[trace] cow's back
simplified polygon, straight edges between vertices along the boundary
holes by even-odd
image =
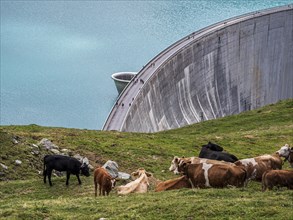
[[[44,165],[47,167],[49,167],[58,171],[68,171],[73,174],[79,174],[81,163],[75,158],[70,157],[61,155],[46,155],[44,158]]]
[[[108,175],[106,170],[102,167],[99,167],[95,169],[94,174],[94,181],[98,183],[100,185],[102,185],[106,180]]]

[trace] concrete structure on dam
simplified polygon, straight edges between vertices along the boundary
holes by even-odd
[[[239,113],[248,110],[253,109],[285,99],[293,98],[293,4],[281,7],[275,8],[252,13],[226,20],[193,33],[175,43],[159,54],[145,66],[128,85],[113,107],[102,130],[113,130],[133,132],[154,132],[181,127],[186,125]]]

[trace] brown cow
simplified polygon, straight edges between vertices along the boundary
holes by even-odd
[[[188,158],[183,157],[179,157],[175,156],[171,162],[171,167],[170,165],[169,171],[174,172],[174,174],[179,174],[178,168],[179,164],[185,162],[189,164],[207,163],[210,164],[228,164],[234,166],[236,165],[233,163],[228,162],[224,161],[213,160],[204,158],[194,157],[186,157]]]
[[[264,173],[262,179],[262,191],[266,191],[267,187],[269,190],[273,189],[274,186],[281,187],[286,187],[289,189],[293,189],[293,170],[269,170]]]
[[[116,181],[103,167],[98,167],[100,168],[96,168],[94,172],[94,178],[95,192],[95,196],[97,196],[97,186],[99,183],[99,194],[101,197],[101,192],[104,197],[105,195],[105,191],[108,196],[109,194],[109,192],[115,187]]]
[[[183,172],[191,181],[194,187],[204,188],[208,187],[221,188],[228,186],[242,187],[246,185],[246,169],[242,166],[233,166],[226,164],[212,164],[206,163],[192,164],[188,164],[184,162],[179,165],[178,170],[179,172]]]
[[[271,170],[282,169],[282,160],[277,152],[276,154],[270,155],[268,154],[252,158],[242,159],[238,161],[237,160],[234,164],[238,165],[236,166],[242,165],[246,167],[247,175],[248,180],[253,180],[260,181],[262,180],[262,176],[265,171]]]
[[[185,188],[192,188],[191,184],[187,176],[184,175],[178,178],[173,179],[158,183],[155,190],[157,192],[171,190]]]
[[[123,195],[125,195],[133,192],[138,193],[146,193],[148,189],[149,184],[148,177],[152,176],[152,174],[148,173],[145,169],[141,168],[140,167],[137,171],[132,173],[131,175],[135,177],[136,176],[138,176],[139,177],[135,180],[123,186],[120,186],[116,189],[118,189],[118,194]]]

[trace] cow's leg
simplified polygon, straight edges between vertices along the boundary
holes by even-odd
[[[79,174],[76,174],[79,184],[81,184],[81,180],[80,179]]]
[[[51,177],[52,173],[52,169],[50,169],[46,171],[47,173],[50,186],[52,186]]]
[[[102,193],[104,197],[105,195],[105,189],[102,189]]]
[[[98,182],[94,181],[95,189],[95,197],[97,197],[97,183]]]
[[[67,174],[66,183],[67,187],[69,183],[70,173],[68,170],[66,174]]]
[[[46,168],[43,172],[44,179],[44,183],[46,183],[47,170]]]
[[[100,184],[99,186],[99,196],[101,196],[101,192],[102,188]]]

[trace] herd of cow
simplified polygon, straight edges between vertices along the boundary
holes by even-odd
[[[206,145],[203,145],[198,157],[179,157],[175,156],[172,161],[169,170],[177,174],[182,174],[177,178],[157,183],[155,191],[161,191],[184,188],[206,188],[210,187],[217,188],[221,188],[230,186],[239,187],[246,187],[250,180],[262,181],[262,190],[271,189],[275,186],[280,187],[286,187],[293,190],[293,170],[282,170],[282,166],[285,161],[288,161],[293,169],[293,149],[287,144],[274,153],[240,160],[235,156],[223,151],[223,147],[210,142]],[[60,155],[46,155],[44,158],[44,183],[46,183],[46,176],[48,176],[49,183],[52,186],[51,178],[52,170],[62,171],[66,171],[67,176],[66,181],[67,186],[71,174],[76,175],[80,185],[79,173],[88,177],[90,174],[88,164],[82,160],[81,162],[74,158]],[[131,174],[136,179],[125,185],[117,186],[118,195],[125,195],[134,192],[143,193],[147,192],[149,185],[149,178],[153,175],[142,168]],[[99,195],[109,195],[110,191],[114,188],[117,180],[113,177],[102,167],[97,167],[94,172],[95,197],[97,194],[97,190],[99,185]],[[285,158],[283,162],[282,157]]]

